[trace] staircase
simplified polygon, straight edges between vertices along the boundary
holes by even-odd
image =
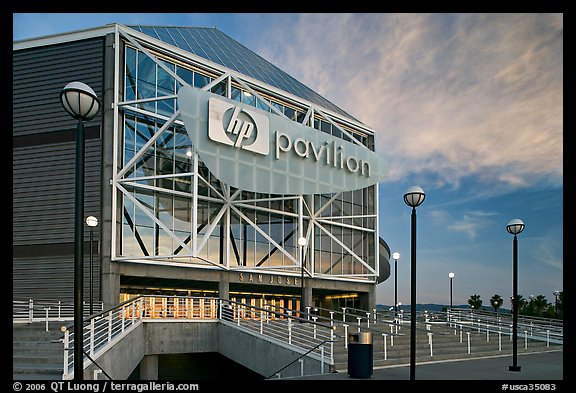
[[[460,336],[460,330],[450,327],[444,323],[428,325],[429,331],[419,323],[417,327],[416,342],[416,363],[451,360],[452,359],[465,359],[489,356],[512,356],[512,342],[508,334],[500,334],[500,341],[498,333],[490,332],[487,337],[486,331],[472,329],[462,332],[462,342]],[[410,324],[405,324],[400,325],[396,334],[392,339],[390,326],[388,323],[370,324],[373,340],[373,366],[377,367],[406,364],[410,364]],[[341,372],[347,372],[348,356],[348,349],[344,347],[345,330],[342,325],[338,323],[336,331],[339,342],[334,344],[334,352],[335,370]],[[557,349],[562,349],[562,345],[554,344],[547,346],[547,342],[529,339],[525,342],[524,336],[519,334],[517,342],[517,353],[539,352]],[[357,332],[357,326],[349,326],[347,332]],[[428,333],[432,333],[432,354],[430,347]],[[470,344],[470,353],[468,353],[468,336],[469,332]],[[363,327],[361,331],[369,331]],[[385,338],[382,333],[387,334],[385,343]],[[384,348],[386,344],[386,355]]]
[[[61,341],[63,335],[55,324],[49,327],[49,332],[46,331],[46,324],[43,322],[35,322],[31,323],[13,323],[13,380],[61,380],[63,372],[63,345]]]

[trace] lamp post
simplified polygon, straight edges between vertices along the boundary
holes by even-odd
[[[553,292],[553,293],[555,297],[555,317],[558,318],[558,296],[560,295],[560,291],[557,290]]]
[[[410,380],[415,380],[415,367],[416,323],[416,207],[422,204],[425,198],[425,194],[421,187],[414,186],[409,188],[404,195],[404,202],[410,207],[412,207],[411,220],[411,326],[410,349]]]
[[[395,270],[394,291],[394,323],[398,323],[397,317],[398,311],[397,290],[397,261],[401,255],[397,252],[393,252],[392,256],[395,262]]]
[[[450,280],[450,310],[453,306],[452,295],[452,281],[455,275],[453,272],[450,272],[448,276]]]
[[[93,232],[94,228],[98,225],[98,221],[96,217],[92,216],[88,216],[86,219],[86,223],[90,228],[90,253],[89,276],[90,280],[89,285],[89,291],[90,297],[89,301],[90,305],[90,315],[94,314],[93,313]]]
[[[305,309],[304,302],[305,295],[304,282],[304,250],[307,244],[307,238],[302,236],[298,238],[298,244],[300,247],[301,269],[301,312],[303,313]]]
[[[71,82],[64,87],[60,94],[60,99],[64,108],[74,119],[78,120],[76,138],[75,197],[74,247],[74,380],[83,380],[83,303],[83,247],[84,185],[84,122],[93,119],[99,109],[100,104],[94,91],[88,86],[80,82]]]
[[[517,365],[517,334],[518,312],[518,286],[517,282],[518,268],[518,244],[517,235],[523,231],[525,227],[524,223],[518,219],[513,219],[506,226],[507,231],[514,236],[513,241],[513,302],[512,300],[513,308],[513,361],[513,365],[509,366],[509,371],[513,371],[517,372],[521,370],[521,367]]]

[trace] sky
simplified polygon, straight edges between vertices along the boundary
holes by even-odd
[[[554,291],[564,289],[563,222],[563,14],[527,13],[227,13],[131,14],[13,13],[13,41],[101,26],[115,22],[125,24],[216,27],[334,103],[374,130],[377,151],[388,162],[390,173],[379,185],[379,231],[393,252],[399,252],[396,287],[400,304],[410,305],[411,208],[404,203],[403,194],[412,186],[419,186],[427,193],[424,203],[417,208],[416,303],[450,304],[450,272],[456,274],[452,280],[452,304],[465,305],[472,295],[480,295],[483,305],[490,307],[490,298],[496,294],[505,299],[502,308],[509,308],[513,282],[513,237],[505,229],[511,219],[522,219],[526,228],[518,237],[518,293],[525,298],[541,295],[554,304]],[[394,262],[391,258],[391,278],[376,286],[376,303],[394,305]]]

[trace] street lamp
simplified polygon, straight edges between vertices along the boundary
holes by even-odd
[[[307,238],[302,236],[303,237],[299,237],[297,242],[300,247],[301,267],[301,312],[303,313],[305,309],[304,304],[305,293],[304,292],[304,248],[306,247],[307,243]]]
[[[84,122],[93,119],[100,107],[100,103],[94,91],[88,86],[80,82],[71,82],[64,87],[60,94],[60,99],[64,109],[77,121],[75,184],[75,211],[74,234],[74,380],[83,380],[83,303],[83,250],[84,182]]]
[[[453,272],[450,272],[448,276],[450,280],[450,310],[453,306],[452,297],[452,281],[455,275]]]
[[[517,235],[523,231],[525,227],[524,222],[518,219],[513,219],[506,226],[507,231],[514,236],[513,241],[513,318],[513,365],[509,366],[509,371],[520,371],[521,367],[517,365],[517,334],[518,312],[518,286],[517,282],[518,268],[518,246]]]
[[[394,292],[394,323],[398,323],[397,318],[398,310],[397,291],[397,261],[401,255],[397,252],[393,252],[392,256],[395,262],[395,271]]]
[[[412,207],[411,220],[411,326],[410,349],[410,380],[415,380],[415,365],[416,325],[416,208],[424,202],[425,194],[421,187],[414,186],[409,188],[404,195],[404,202],[410,207]]]
[[[92,216],[88,216],[86,219],[86,223],[90,228],[90,261],[89,270],[90,274],[89,276],[90,280],[89,284],[90,302],[90,315],[94,314],[93,313],[93,232],[94,228],[98,225],[98,221],[96,217]]]
[[[555,297],[555,317],[558,318],[558,296],[560,295],[560,291],[557,290],[553,292],[553,293]]]

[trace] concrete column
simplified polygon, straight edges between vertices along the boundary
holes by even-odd
[[[229,300],[229,272],[222,271],[220,274],[218,296],[219,298]]]
[[[304,278],[304,305],[307,306],[312,306],[312,299],[313,301],[312,294],[312,286],[309,278]]]
[[[158,380],[158,355],[147,355],[142,358],[140,365],[140,380]]]
[[[359,292],[359,308],[365,310],[371,310],[375,308],[376,302],[376,293],[375,286],[369,286],[367,290],[367,292]]]
[[[112,106],[114,99],[114,34],[108,34],[105,41],[104,74],[102,105],[103,120],[101,134],[102,153],[101,158],[101,172],[100,213],[98,229],[100,242],[98,251],[100,267],[100,296],[105,308],[115,305],[119,303],[120,279],[112,265],[111,258],[111,248],[116,239],[111,239],[112,226],[116,224],[112,222],[112,187],[110,183],[114,169],[113,164],[114,135],[113,128],[114,113]],[[117,236],[121,235],[121,228],[117,225]],[[118,208],[117,213],[121,217],[122,210]]]
[[[367,300],[368,302],[366,310],[372,310],[377,307],[376,306],[376,285],[370,285],[369,288],[367,296]]]

